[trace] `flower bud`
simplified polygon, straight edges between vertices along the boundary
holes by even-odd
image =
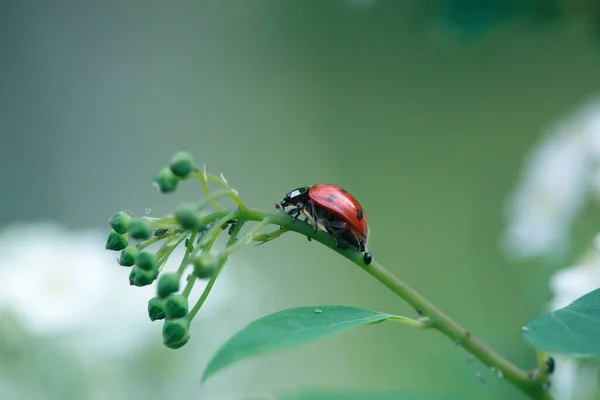
[[[108,250],[118,251],[122,250],[128,246],[128,240],[127,236],[118,233],[117,231],[111,230],[108,237],[105,248]]]
[[[197,228],[199,224],[199,219],[197,213],[197,207],[196,205],[184,203],[176,207],[174,214],[175,218],[180,226],[185,230],[191,230]]]
[[[165,167],[160,170],[155,177],[154,181],[159,190],[163,193],[167,193],[175,191],[178,185],[179,181],[178,179],[169,168]]]
[[[219,266],[222,261],[221,257],[213,255],[207,252],[203,252],[198,256],[195,257],[191,260],[194,266],[194,273],[198,279],[206,279],[210,278]]]
[[[150,299],[148,303],[148,311],[149,317],[151,321],[160,320],[165,318],[165,300],[158,297],[153,297],[155,298]]]
[[[126,247],[121,253],[119,263],[122,267],[123,266],[129,267],[134,265],[135,264],[135,260],[138,254],[139,254],[139,250],[137,248],[133,247]]]
[[[177,319],[166,320],[163,326],[163,341],[164,345],[172,349],[176,349],[180,348],[188,342],[190,338],[189,329],[189,320],[185,318],[181,318]]]
[[[130,285],[135,286],[141,287],[149,285],[153,282],[155,278],[155,274],[151,271],[147,271],[142,269],[135,265],[131,270],[129,278]]]
[[[109,223],[112,229],[121,234],[125,234],[128,230],[129,224],[132,219],[130,215],[123,211],[119,211],[110,218]]]
[[[130,222],[129,229],[129,234],[131,238],[139,240],[146,240],[153,236],[153,228],[151,223],[146,219],[139,218],[135,218]]]
[[[135,261],[135,265],[142,269],[146,271],[151,271],[155,269],[158,264],[157,256],[153,253],[145,251],[140,251],[136,257]]]
[[[171,160],[169,164],[169,168],[175,176],[183,178],[187,177],[190,173],[196,169],[196,165],[194,161],[192,156],[188,152],[180,151],[175,153]]]
[[[186,297],[182,295],[178,294],[171,294],[166,298],[165,303],[165,314],[167,319],[174,319],[181,318],[185,317],[188,313],[188,301]]]
[[[176,273],[165,273],[160,276],[158,281],[157,288],[157,293],[160,298],[163,298],[168,296],[172,293],[179,291],[180,280],[180,276]]]

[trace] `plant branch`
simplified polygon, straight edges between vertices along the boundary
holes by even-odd
[[[395,276],[374,260],[370,265],[362,266],[364,270],[414,307],[421,310],[426,315],[430,317],[432,328],[438,330],[477,358],[488,367],[493,367],[502,373],[504,378],[522,391],[532,399],[539,400],[552,400],[553,396],[544,388],[542,383],[530,377],[527,373],[505,359],[479,340],[437,308],[430,302]]]
[[[254,210],[238,210],[232,213],[220,212],[211,215],[210,219],[217,219],[223,216],[233,219],[241,219],[249,221],[266,221],[281,227],[284,232],[293,231],[317,241],[335,251],[353,262],[424,315],[429,318],[427,326],[436,329],[459,345],[489,367],[493,367],[502,373],[504,378],[528,396],[531,400],[554,400],[553,396],[547,389],[544,384],[510,362],[494,351],[441,311],[425,298],[374,260],[368,265],[364,264],[363,253],[349,249],[341,249],[337,247],[332,236],[320,230],[315,233],[313,226],[298,220],[294,220],[286,214],[280,213],[271,213]],[[264,241],[266,235],[256,235],[256,240],[260,243]]]

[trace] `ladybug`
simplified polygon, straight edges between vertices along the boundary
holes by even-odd
[[[336,241],[336,247],[345,248],[351,247],[364,253],[364,260],[367,265],[373,260],[371,254],[365,251],[366,247],[368,228],[367,220],[362,207],[356,198],[343,188],[330,184],[316,184],[311,186],[298,188],[286,194],[276,207],[283,211],[289,206],[294,207],[287,213],[297,219],[302,214],[307,214],[313,219],[315,232],[319,226],[323,226],[324,230],[332,235]],[[307,216],[304,222],[309,222]]]

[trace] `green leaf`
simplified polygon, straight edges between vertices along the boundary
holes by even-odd
[[[459,400],[455,398],[414,394],[382,392],[348,391],[341,392],[313,391],[303,391],[298,393],[280,395],[275,397],[276,400]]]
[[[203,374],[202,381],[226,367],[240,360],[282,349],[293,347],[308,343],[364,325],[381,322],[391,318],[398,318],[394,316],[364,309],[346,306],[314,306],[288,309],[265,316],[251,323],[227,341],[213,357],[210,361]]]
[[[536,348],[557,353],[565,353],[581,355],[600,355],[600,288],[581,297],[569,305],[538,318],[530,322],[522,328],[522,333],[526,341]]]

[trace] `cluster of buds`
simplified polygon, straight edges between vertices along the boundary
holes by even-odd
[[[243,237],[237,238],[244,223],[251,220],[251,214],[222,175],[218,177],[207,173],[205,169],[200,170],[189,153],[177,152],[167,166],[159,170],[154,180],[155,187],[162,193],[174,192],[182,180],[199,179],[206,198],[197,203],[180,204],[172,214],[162,218],[135,217],[124,211],[119,211],[109,219],[110,230],[105,249],[120,252],[119,265],[132,269],[129,275],[130,285],[139,287],[156,284],[156,296],[148,301],[148,314],[151,321],[164,320],[163,331],[163,341],[166,346],[173,349],[180,348],[190,340],[190,322],[205,301],[228,257],[231,253],[254,238],[260,228],[267,225],[270,221],[263,221]],[[185,253],[177,271],[163,271],[165,263],[174,250],[183,243],[185,247]],[[208,280],[204,291],[193,307],[189,309],[189,296],[194,284],[199,280]],[[210,251],[218,236],[226,230],[229,238],[224,249],[218,252]],[[224,210],[217,202],[222,198],[230,198],[237,206],[235,211]],[[209,182],[217,184],[221,190],[209,193]],[[148,250],[150,245],[162,243],[156,252]],[[180,288],[186,270],[185,286]]]

